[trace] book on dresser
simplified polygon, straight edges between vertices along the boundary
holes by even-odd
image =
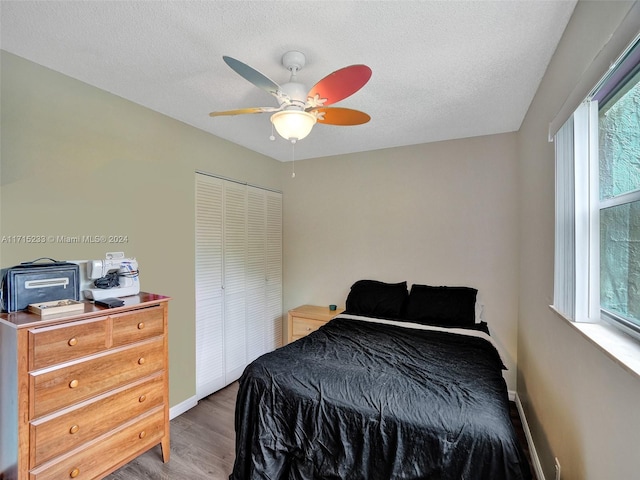
[[[143,292],[137,295],[122,298],[124,305],[114,308],[104,308],[86,301],[83,310],[44,316],[25,311],[0,314],[0,480],[22,480],[97,479],[102,478],[147,450],[160,444],[162,456],[158,461],[169,462],[168,347],[168,307],[169,297]]]

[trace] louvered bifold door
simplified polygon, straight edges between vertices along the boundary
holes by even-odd
[[[227,385],[240,377],[246,365],[246,281],[245,274],[247,258],[247,186],[230,182],[225,182],[224,189],[224,213],[223,228],[224,232],[223,261],[224,316],[225,375]]]
[[[282,345],[283,341],[282,314],[282,283],[283,279],[282,264],[282,193],[266,191],[266,277],[267,281],[266,296],[266,350],[270,351]]]
[[[282,345],[282,194],[201,174],[196,174],[196,391],[198,400],[238,379],[248,363],[261,355]]]
[[[246,281],[247,292],[246,303],[247,309],[246,313],[247,325],[247,363],[267,352],[266,324],[266,284],[267,280],[266,267],[266,201],[265,190],[253,187],[247,187],[247,258]]]
[[[222,275],[223,229],[223,180],[196,173],[196,225],[195,266],[196,300],[195,304],[196,316],[196,393],[198,400],[225,386],[224,356],[224,344]]]

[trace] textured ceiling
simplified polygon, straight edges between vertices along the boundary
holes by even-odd
[[[425,1],[14,1],[0,1],[0,48],[275,159],[288,162],[292,157],[292,146],[282,138],[272,141],[269,113],[211,118],[208,112],[256,106],[277,106],[276,100],[235,73],[222,60],[223,54],[237,58],[282,85],[289,77],[280,60],[288,49],[305,53],[308,62],[297,78],[309,88],[331,72],[351,64],[367,64],[374,73],[365,88],[335,105],[364,111],[373,117],[368,124],[347,127],[316,125],[310,135],[295,146],[295,159],[311,158],[518,130],[543,74],[575,6],[575,0]]]

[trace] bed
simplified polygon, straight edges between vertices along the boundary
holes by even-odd
[[[451,479],[529,480],[532,476],[510,420],[507,389],[501,372],[505,367],[484,323],[477,320],[476,290],[468,287],[435,287],[414,284],[408,293],[406,282],[391,284],[363,279],[352,286],[344,313],[309,335],[257,359],[248,366],[240,379],[236,408],[236,459],[230,480],[269,479]]]

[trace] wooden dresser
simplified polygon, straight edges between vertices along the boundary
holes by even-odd
[[[146,293],[122,298],[125,306],[107,309],[85,302],[84,311],[43,316],[22,312],[0,315],[0,479],[25,480],[100,479],[157,444],[161,444],[163,462],[169,461],[168,347],[168,297]]]
[[[342,312],[344,309],[340,308],[332,311],[327,307],[308,305],[303,305],[288,311],[288,343],[303,337],[316,330]]]

